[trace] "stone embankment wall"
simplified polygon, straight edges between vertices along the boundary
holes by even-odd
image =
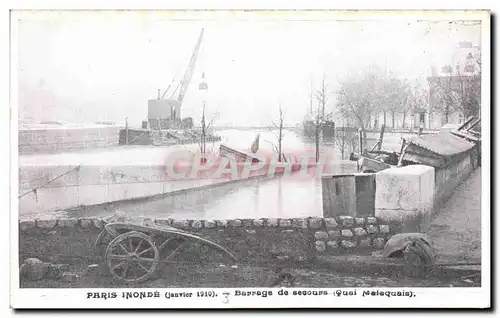
[[[165,219],[161,220],[143,219],[142,223],[149,226],[168,225],[196,234],[221,245],[236,255],[240,263],[264,265],[278,261],[297,266],[300,262],[313,260],[319,255],[370,254],[375,250],[382,249],[385,243],[394,233],[390,226],[373,217],[363,218],[354,218],[347,216],[333,218],[263,219],[205,220],[179,220]],[[93,244],[105,224],[101,219],[80,218],[82,219],[37,220],[21,221],[19,225],[19,261],[34,257],[46,262],[73,264],[89,264],[91,260]],[[194,244],[178,256],[178,260],[205,258],[210,252]],[[223,260],[214,255],[212,261]]]
[[[423,231],[434,211],[450,197],[461,182],[468,178],[471,173],[479,164],[478,148],[474,147],[468,152],[453,160],[445,167],[439,168],[423,165],[413,165],[397,168],[387,169],[376,174],[375,209],[375,217],[399,225],[402,232]]]
[[[98,148],[116,146],[118,145],[120,127],[96,127],[74,128],[26,129],[18,131],[18,148],[20,154],[49,153],[53,152],[68,151],[89,148]]]
[[[175,193],[182,191],[209,191],[214,187],[244,181],[227,178],[205,178],[178,180],[173,180],[168,176],[165,165],[157,165],[101,166],[95,166],[87,165],[78,167],[64,165],[66,166],[24,166],[19,169],[19,195],[23,195],[19,200],[21,215],[25,213],[34,214],[43,213],[57,210],[131,200],[138,200]],[[336,164],[332,169],[341,172],[354,170],[356,163],[347,161]],[[256,174],[260,173],[265,177],[266,171],[253,171],[249,176],[260,177]],[[29,192],[34,188],[38,190]]]

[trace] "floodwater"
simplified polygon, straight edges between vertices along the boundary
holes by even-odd
[[[193,219],[268,218],[285,218],[315,216],[322,216],[321,179],[317,176],[296,177],[292,175],[271,179],[265,178],[248,180],[214,187],[207,190],[193,192],[186,194],[129,202],[114,203],[62,211],[50,212],[52,216],[85,217],[105,216],[120,210],[132,216],[158,218]],[[184,145],[165,147],[129,146],[100,149],[90,149],[73,153],[21,156],[20,161],[21,166],[44,163],[54,165],[106,165],[163,164],[166,155],[180,147],[196,151],[198,145]],[[278,132],[267,130],[242,130],[235,129],[215,131],[222,137],[222,143],[239,150],[248,151],[257,135],[260,135],[259,147],[262,152],[273,152],[278,140]],[[315,141],[305,136],[300,131],[285,130],[282,142],[283,152],[286,154],[315,153]],[[323,138],[320,144],[320,156],[335,165],[342,157],[333,139]],[[207,151],[218,149],[217,144],[207,144]],[[34,211],[20,211],[22,215],[34,215]],[[342,172],[355,172],[352,165]],[[350,149],[346,149],[344,156],[348,158]]]
[[[221,219],[244,218],[280,218],[322,216],[321,178],[315,176],[297,177],[293,175],[271,179],[267,178],[255,179],[215,187],[208,190],[191,192],[192,193],[133,202],[126,202],[90,207],[81,210],[67,211],[66,215],[70,217],[108,215],[118,210],[132,216],[140,217],[186,219]],[[277,143],[277,131],[235,130],[223,130],[215,132],[222,137],[223,143],[237,149],[248,150],[259,133],[260,139],[259,145],[261,150],[272,152],[274,147]],[[282,144],[284,154],[307,152],[314,153],[315,147],[314,141],[298,132],[287,130],[284,134]],[[340,153],[332,141],[325,138],[320,144],[320,156],[327,156],[329,162],[341,159]]]

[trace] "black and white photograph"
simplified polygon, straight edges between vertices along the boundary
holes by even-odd
[[[490,152],[490,11],[396,11],[122,10],[12,10],[11,15],[11,214],[12,218],[11,305],[15,308],[127,308],[198,308],[433,307],[478,307],[490,306],[489,204]]]

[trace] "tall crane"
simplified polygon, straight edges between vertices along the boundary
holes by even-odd
[[[199,36],[197,43],[191,57],[190,62],[182,80],[178,84],[173,92],[168,99],[172,100],[172,99],[176,100],[180,103],[182,103],[192,78],[198,56],[202,41],[204,32],[204,29],[202,29]],[[175,77],[172,82],[159,99],[164,99],[167,93],[172,86],[175,81]],[[178,91],[178,94],[176,98],[174,97]]]

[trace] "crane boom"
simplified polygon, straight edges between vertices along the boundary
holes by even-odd
[[[191,57],[190,62],[183,79],[181,83],[181,88],[179,92],[178,99],[178,100],[181,104],[183,100],[191,80],[195,66],[202,40],[204,32],[204,29],[202,29],[195,48]]]

